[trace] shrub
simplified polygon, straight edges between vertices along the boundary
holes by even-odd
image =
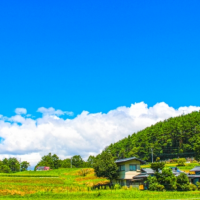
[[[186,159],[184,158],[179,158],[178,161],[178,166],[185,166]]]
[[[198,190],[200,190],[200,182],[196,182]]]
[[[136,191],[140,190],[136,187],[130,186],[129,189]]]
[[[196,191],[197,190],[197,186],[193,184],[190,184],[190,190],[192,191]]]
[[[157,172],[160,170],[161,170],[165,167],[165,163],[163,162],[153,162],[155,163],[151,163],[151,168]]]
[[[190,185],[188,177],[185,173],[181,173],[178,177],[177,175],[177,190],[182,191],[190,191]]]
[[[198,161],[194,160],[193,159],[192,163],[198,163]]]
[[[122,186],[122,189],[127,190],[128,190],[128,187],[126,186]]]
[[[120,189],[121,187],[121,185],[119,184],[115,184],[114,187],[114,189]]]
[[[159,162],[160,161],[160,157],[157,157],[156,160],[156,162]]]
[[[163,191],[164,190],[164,186],[158,183],[153,183],[149,186],[149,190],[154,191]]]

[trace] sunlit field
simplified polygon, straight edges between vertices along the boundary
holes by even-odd
[[[92,187],[98,184],[102,185],[108,183],[108,180],[101,178],[96,177],[94,173],[93,169],[77,169],[74,168],[70,169],[64,169],[52,170],[44,172],[22,172],[11,174],[0,174],[0,199],[54,199],[120,199],[149,199],[147,200],[156,199],[200,199],[200,191],[186,192],[162,192],[144,191],[140,191],[134,188],[130,189],[110,189],[109,187],[100,189],[92,189]]]

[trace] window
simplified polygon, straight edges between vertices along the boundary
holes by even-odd
[[[137,166],[136,168],[137,165],[130,164],[129,167],[130,171],[136,171],[136,170]]]
[[[125,171],[125,165],[120,165],[119,167],[119,171]]]
[[[140,170],[140,165],[137,165],[137,170]]]

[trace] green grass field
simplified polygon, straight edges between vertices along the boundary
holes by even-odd
[[[163,192],[143,191],[139,191],[136,189],[124,189],[112,190],[108,188],[99,190],[97,189],[91,191],[91,186],[94,186],[96,184],[103,184],[109,182],[104,178],[99,178],[95,176],[92,169],[88,169],[86,177],[83,175],[83,171],[80,169],[71,168],[73,169],[64,169],[52,170],[44,172],[33,172],[35,171],[27,172],[22,172],[11,174],[0,174],[0,199],[22,199],[26,200],[37,199],[37,200],[42,199],[72,199],[76,200],[81,199],[87,200],[88,199],[103,199],[107,200],[112,199],[138,199],[136,200],[145,199],[151,200],[166,199],[200,199],[200,191],[188,192]]]

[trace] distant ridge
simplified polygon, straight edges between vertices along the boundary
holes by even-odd
[[[143,160],[150,161],[152,156],[151,155],[152,150],[154,159],[159,156],[161,160],[172,158],[185,157],[194,157],[198,160],[200,160],[200,111],[196,111],[189,114],[167,119],[166,121],[156,123],[156,124],[146,128],[143,130],[133,134],[107,147],[116,159],[128,158],[129,157],[134,157],[134,156]]]

